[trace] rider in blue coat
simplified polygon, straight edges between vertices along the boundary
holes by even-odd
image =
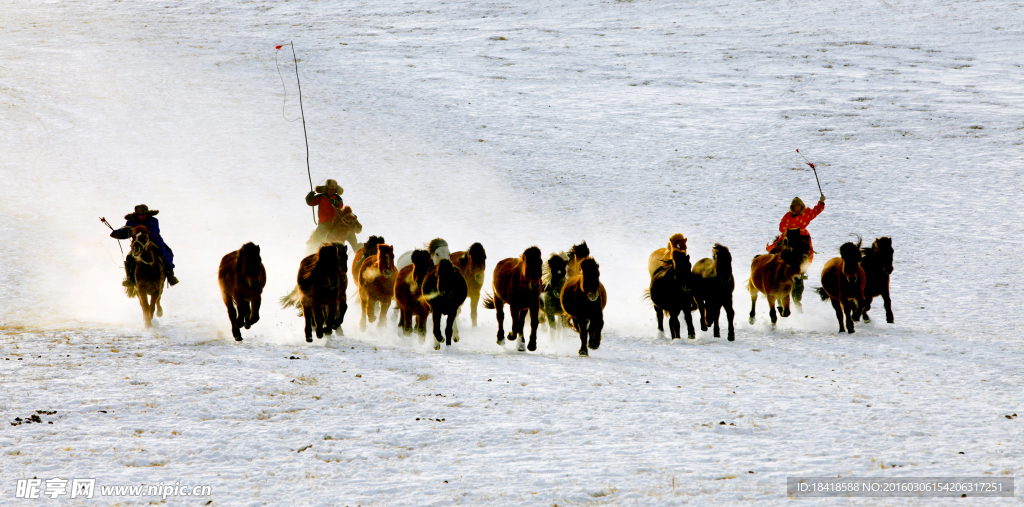
[[[125,215],[126,225],[112,232],[109,236],[119,239],[128,239],[132,237],[132,227],[145,226],[148,231],[150,238],[157,246],[162,254],[164,261],[165,274],[168,282],[171,286],[176,285],[179,281],[174,275],[173,252],[165,243],[160,233],[158,220],[154,217],[159,213],[159,210],[150,210],[146,204],[136,205],[133,213]],[[135,287],[135,259],[129,254],[124,261],[128,279],[123,283],[127,287]]]

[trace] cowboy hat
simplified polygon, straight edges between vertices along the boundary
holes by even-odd
[[[145,214],[150,217],[157,215],[159,212],[159,210],[150,210],[147,205],[143,204],[135,205],[134,212],[127,215],[125,215],[125,220],[130,220],[140,213]]]
[[[327,179],[324,185],[319,186],[315,187],[315,191],[321,194],[326,193],[330,189],[334,189],[338,195],[343,194],[344,190],[334,179]]]

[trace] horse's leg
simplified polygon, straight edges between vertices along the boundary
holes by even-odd
[[[601,337],[601,332],[603,328],[603,313],[599,313],[595,318],[591,318],[588,323],[589,345],[588,345],[590,349],[596,350],[600,347]]]
[[[702,297],[694,297],[696,302],[698,311],[698,317],[700,321],[700,325],[702,332],[706,332],[710,323],[708,319],[707,310],[708,310],[707,301]]]
[[[656,313],[656,316],[658,331],[663,333],[664,331],[663,323],[664,315],[664,311],[658,307],[654,305],[654,309]]]
[[[852,318],[852,314],[853,310],[851,303],[852,299],[846,299],[846,302],[842,305],[845,315],[847,332],[853,335],[854,331],[854,322]]]
[[[367,320],[371,323],[375,322],[377,315],[375,312],[377,305],[378,301],[382,302],[382,299],[375,295],[368,296],[369,302],[366,308]],[[383,310],[380,315],[382,316],[384,315]]]
[[[791,303],[791,294],[786,294],[780,301],[781,306],[779,307],[780,313],[782,317],[788,317],[791,315],[791,311],[790,307]]]
[[[721,338],[719,323],[719,319],[721,310],[721,306],[718,301],[714,301],[711,306],[705,306],[705,311],[708,313],[707,318],[710,322],[709,322],[713,327],[713,337],[717,338]],[[702,328],[703,332],[707,330],[706,328]]]
[[[531,329],[530,339],[527,348],[531,352],[536,350],[537,346],[537,332],[539,325],[539,301],[534,301],[528,308],[530,317]],[[524,320],[525,322],[525,315]]]
[[[245,324],[249,318],[251,311],[249,302],[243,299],[242,299],[237,302],[238,317],[237,317],[239,325],[247,328],[247,330],[249,326]]]
[[[383,298],[380,303],[380,312],[378,324],[378,327],[386,327],[386,323],[387,321],[386,316],[391,304],[391,298]]]
[[[834,297],[830,297],[830,302],[834,309],[839,325],[839,332],[845,332],[846,328],[844,325],[843,307],[839,299]]]
[[[313,306],[308,304],[304,304],[302,308],[304,320],[304,335],[307,342],[310,343],[312,342],[312,331],[313,315],[314,311]]]
[[[680,323],[678,317],[678,311],[670,311],[669,314],[669,327],[672,340],[681,338]]]
[[[261,297],[257,296],[251,303],[251,309],[250,316],[245,326],[247,330],[248,329],[260,320],[259,312],[261,305]]]
[[[332,336],[334,328],[336,329],[339,319],[338,304],[335,302],[326,306],[326,312],[324,322],[324,334],[327,336]]]
[[[347,300],[343,293],[342,299],[338,302],[335,321],[333,329],[338,330],[339,331],[339,335],[343,335],[343,332],[339,330],[342,324],[343,324],[344,318],[348,308]]]
[[[751,309],[749,315],[749,324],[753,325],[755,321],[755,313],[756,303],[758,295],[758,290],[754,287],[752,282],[748,282],[748,291],[751,297]],[[769,306],[771,309],[772,303],[769,297]]]
[[[881,296],[883,300],[885,312],[886,312],[886,322],[891,324],[894,323],[894,315],[892,309],[890,295],[889,291],[888,280],[886,280]]]
[[[313,316],[315,327],[315,332],[318,339],[323,339],[325,323],[327,317],[326,313],[328,309],[324,306],[315,304],[314,309]]]
[[[372,298],[366,297],[360,294],[360,306],[361,314],[359,322],[359,328],[362,333],[366,330],[367,315],[369,312],[368,305],[373,304],[370,302]]]
[[[476,328],[478,324],[477,322],[478,312],[477,308],[480,296],[480,293],[471,291],[469,295],[470,301],[470,314],[473,328]]]
[[[497,336],[497,344],[500,346],[504,345],[505,341],[505,336],[503,327],[504,315],[504,302],[495,295],[493,300],[495,308],[498,327]]]
[[[222,292],[222,298],[227,310],[232,330],[232,335],[237,341],[241,341],[242,339],[238,323],[238,316],[234,306],[232,297],[226,292]]]
[[[870,323],[870,318],[867,313],[870,309],[873,298],[873,296],[868,296],[870,297],[866,297],[862,300],[863,304],[863,307],[861,312],[865,323]]]
[[[727,341],[735,341],[734,316],[735,315],[733,307],[732,295],[730,292],[722,303],[725,310],[728,321],[727,336]]]
[[[688,332],[688,339],[695,339],[695,330],[691,314],[691,308],[685,308],[682,310],[684,317]]]
[[[443,340],[444,342],[444,337],[442,336],[440,327],[442,315],[440,312],[435,309],[431,312],[432,314],[432,327],[434,338],[434,349],[436,350],[440,349],[440,345]]]
[[[150,312],[146,294],[141,291],[137,291],[137,296],[143,315],[144,322],[144,326],[147,328],[151,327],[152,316]]]
[[[511,334],[512,338],[517,344],[517,350],[521,352],[526,350],[525,346],[526,344],[525,331],[525,323],[528,310],[527,308],[513,308],[510,304],[510,307],[513,318],[513,330]]]
[[[457,334],[456,313],[451,313],[446,316],[446,328],[445,330],[446,346],[452,346],[453,336]],[[457,338],[454,340],[457,342]]]
[[[457,318],[458,316],[458,309],[455,314],[451,317],[452,329],[451,334],[453,342],[459,342],[459,331]]]
[[[777,322],[776,303],[776,299],[769,295],[768,298],[768,302],[770,310],[769,315],[772,326],[774,326]],[[781,305],[779,308],[781,309]]]
[[[587,328],[587,320],[579,317],[574,317],[574,321],[578,330],[580,338],[581,346],[578,353],[581,356],[588,356],[587,337],[588,337]]]

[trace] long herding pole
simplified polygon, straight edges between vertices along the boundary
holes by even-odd
[[[805,156],[801,153],[800,153],[799,149],[796,149],[796,152],[802,156],[805,160],[805,163],[812,168],[812,170],[814,173],[818,187],[819,187],[819,193],[823,196],[823,192],[820,185],[820,181],[818,178],[814,164],[809,162]]]
[[[100,221],[113,231],[114,231],[114,229],[111,225],[105,218],[106,217],[99,217]],[[118,239],[119,248],[121,251],[122,256],[124,256],[123,251],[121,247],[120,239]]]
[[[301,88],[301,83],[299,77],[297,66],[297,58],[294,48],[293,41],[288,41],[293,54],[293,61],[295,68],[295,72],[297,83],[300,106],[300,113],[302,117],[304,137],[306,150],[307,175],[309,180],[311,193],[314,189],[312,184],[309,160],[309,152],[308,137],[306,129],[306,123],[304,117],[304,111],[302,103]],[[311,210],[315,224],[317,223],[315,210]],[[278,51],[281,46],[277,46]]]

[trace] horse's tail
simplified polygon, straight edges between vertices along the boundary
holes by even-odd
[[[491,310],[495,309],[495,305],[493,295],[489,295],[484,299],[483,303],[483,307],[486,309],[491,309]]]
[[[817,292],[820,297],[822,301],[826,301],[830,299],[830,297],[826,291],[823,287],[816,287],[814,290]]]
[[[301,298],[301,294],[297,285],[289,294],[280,298],[279,301],[283,309],[290,307],[294,307],[298,308],[300,306]]]

